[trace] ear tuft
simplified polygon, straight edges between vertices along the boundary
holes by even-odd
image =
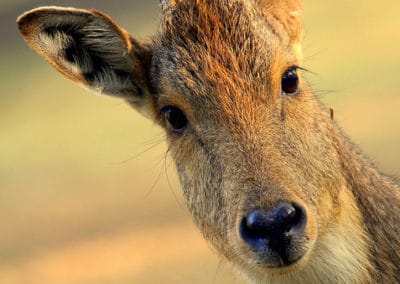
[[[106,15],[97,11],[71,8],[43,7],[28,12],[19,17],[17,21],[20,31],[30,46],[46,59],[64,75],[96,92],[122,97],[135,102],[144,94],[147,87],[144,66],[132,51],[132,42],[129,35]]]

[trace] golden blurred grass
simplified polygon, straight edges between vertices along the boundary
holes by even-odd
[[[202,240],[185,210],[171,159],[165,159],[166,148],[161,131],[119,101],[88,94],[59,75],[41,59],[26,47],[19,37],[11,37],[1,54],[0,89],[0,283],[41,283],[235,283],[228,265],[219,266],[219,259]],[[304,43],[305,67],[317,73],[307,75],[317,94],[327,105],[335,110],[335,117],[343,127],[382,169],[391,174],[400,173],[400,115],[399,81],[396,74],[400,61],[400,20],[396,13],[400,10],[400,1],[388,0],[384,5],[375,1],[340,1],[328,2],[306,0],[304,9],[306,33]],[[157,13],[153,8],[158,4],[154,1],[127,1],[132,13],[126,13],[125,5],[106,11],[136,36],[150,35],[156,25]],[[19,14],[22,8],[8,3],[1,12]],[[56,1],[60,5],[70,5],[72,1]],[[142,11],[135,10],[135,5],[140,2]],[[99,6],[106,5],[106,0],[97,2]],[[165,176],[165,165],[170,181]],[[34,6],[38,3],[25,0]],[[17,33],[15,26],[10,34]]]

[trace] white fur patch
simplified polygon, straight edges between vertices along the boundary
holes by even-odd
[[[300,65],[303,60],[302,46],[300,42],[293,44],[292,48],[296,57],[300,63]]]
[[[57,63],[62,63],[65,68],[72,74],[81,74],[81,67],[71,63],[63,59],[63,53],[65,49],[70,45],[73,40],[73,38],[66,34],[62,32],[56,32],[53,36],[49,36],[45,33],[39,33],[37,36],[36,41],[41,50],[50,57],[54,59]]]
[[[290,15],[296,17],[300,17],[302,15],[302,11],[300,10],[296,10],[298,11],[293,11],[289,12]]]

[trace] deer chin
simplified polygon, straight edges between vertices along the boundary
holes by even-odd
[[[303,243],[301,249],[301,254],[296,255],[297,259],[293,258],[290,263],[283,261],[278,255],[268,254],[261,255],[250,250],[243,249],[237,261],[233,261],[236,263],[235,268],[237,270],[238,274],[247,279],[249,283],[273,282],[274,283],[297,283],[294,278],[307,279],[303,275],[309,274],[308,267],[310,264],[310,259],[313,254],[313,250],[315,242],[308,239],[307,243]]]
[[[255,262],[259,266],[266,269],[277,269],[277,270],[289,268],[294,268],[305,259],[307,254],[310,250],[310,246],[306,239],[302,237],[295,240],[290,240],[290,237],[281,240],[282,243],[278,243],[279,241],[264,238],[257,240],[260,244],[260,247],[256,250],[250,248],[250,254],[254,254],[251,257],[253,262]],[[272,249],[271,246],[275,246]]]

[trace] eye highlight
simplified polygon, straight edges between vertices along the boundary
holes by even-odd
[[[284,94],[293,96],[298,94],[299,90],[299,79],[297,73],[297,67],[290,67],[290,68],[286,70],[282,77],[281,86],[282,91]]]
[[[178,108],[171,106],[167,106],[163,108],[162,108],[160,112],[160,114],[164,116],[165,120],[169,126],[172,131],[179,134],[183,132],[184,132],[187,127],[188,123],[188,121],[186,117],[182,111]]]

